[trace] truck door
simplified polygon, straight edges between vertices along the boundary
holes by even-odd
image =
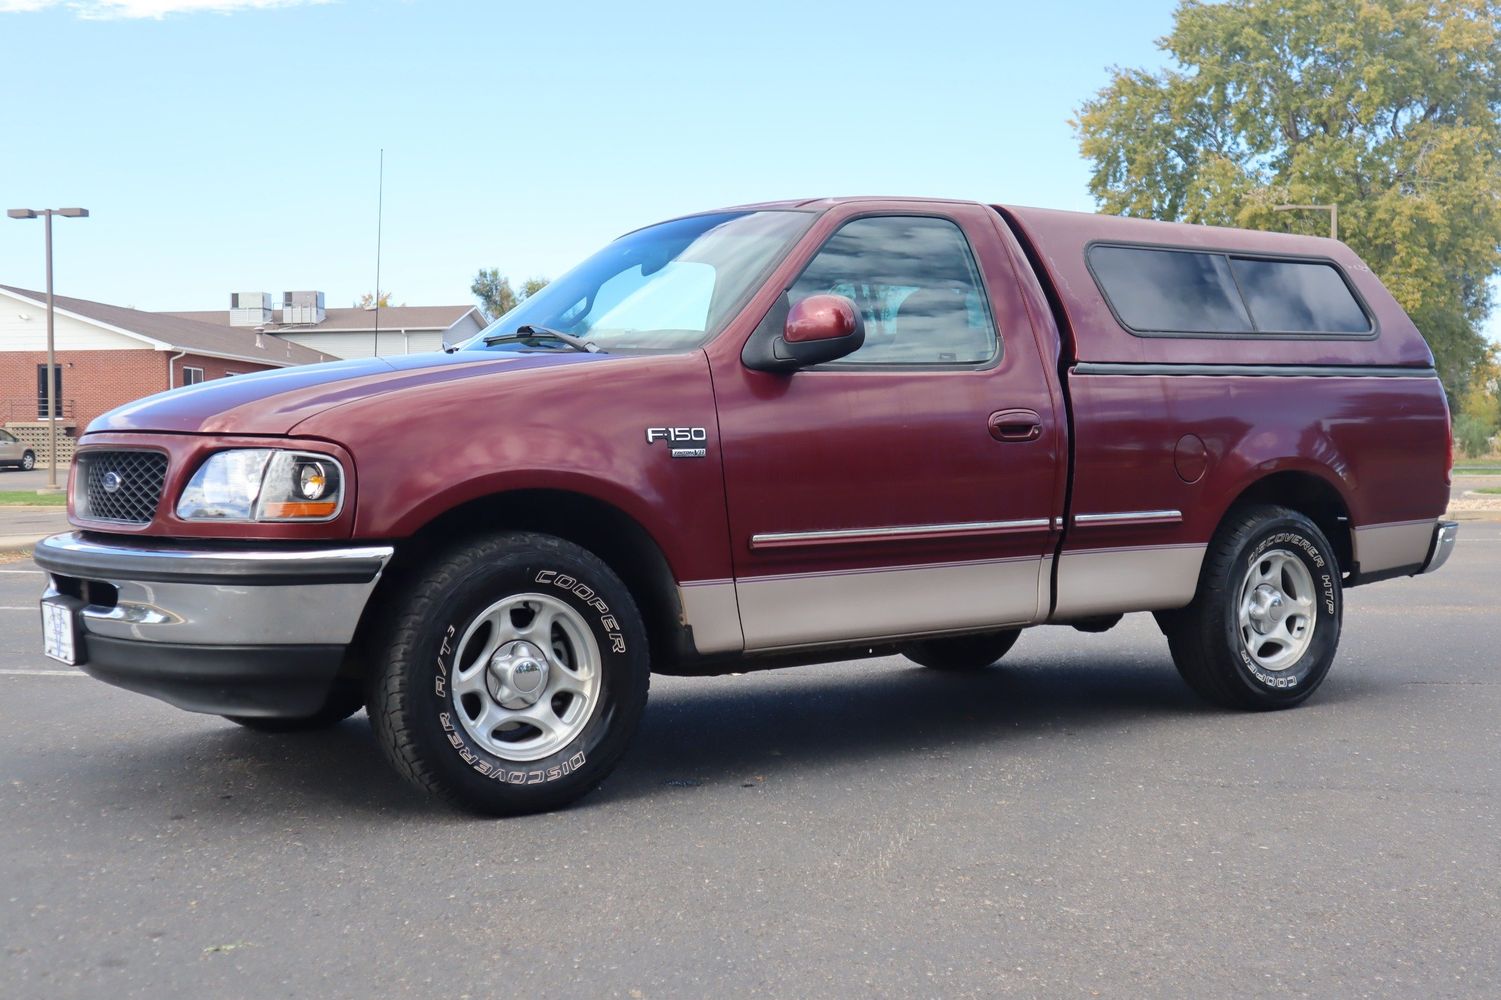
[[[866,344],[847,358],[786,375],[749,370],[740,360],[742,343],[712,346],[711,357],[719,415],[736,591],[747,650],[1027,624],[1048,613],[1045,567],[1060,512],[1062,435],[1044,362],[1019,293],[1016,273],[990,211],[978,206],[942,206],[940,210],[876,209],[833,208],[815,226],[793,259],[804,262],[786,290],[790,303],[823,292],[853,299],[865,320]]]

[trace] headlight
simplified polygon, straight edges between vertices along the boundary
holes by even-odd
[[[178,517],[189,520],[283,521],[329,520],[339,514],[343,495],[343,469],[338,461],[326,455],[277,449],[238,449],[215,453],[201,465],[183,491],[176,508]]]

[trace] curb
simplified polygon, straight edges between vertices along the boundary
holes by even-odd
[[[29,535],[6,535],[0,536],[0,555],[30,554],[36,544],[43,538],[47,537],[50,532],[45,534]]]

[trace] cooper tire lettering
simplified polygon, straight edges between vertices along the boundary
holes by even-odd
[[[546,584],[565,590],[582,601],[585,606],[598,614],[601,625],[607,634],[611,653],[626,653],[627,645],[620,622],[607,603],[598,596],[596,589],[563,572],[551,570],[537,572],[533,579],[540,584]]]

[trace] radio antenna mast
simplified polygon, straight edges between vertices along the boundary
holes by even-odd
[[[383,147],[379,152],[377,235],[374,304],[375,309],[372,357],[379,355],[379,342],[378,342],[381,300],[381,256],[383,201]]]

